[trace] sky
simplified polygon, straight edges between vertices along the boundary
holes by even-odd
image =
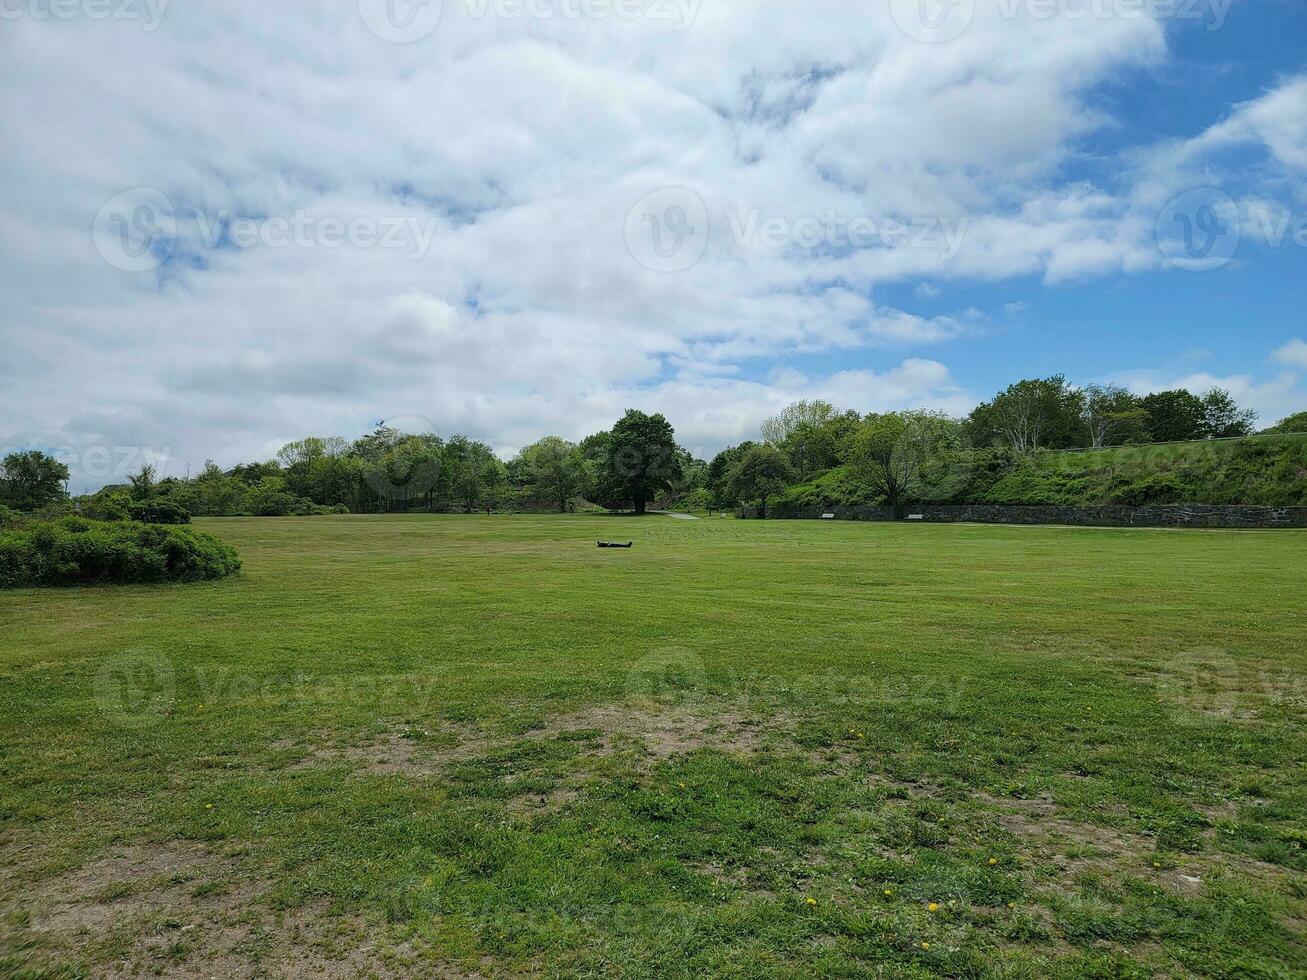
[[[547,433],[576,439],[608,427],[629,407],[665,413],[685,446],[701,457],[758,434],[759,422],[801,397],[867,412],[922,406],[961,415],[1017,378],[1064,373],[1073,383],[1114,382],[1138,391],[1225,386],[1269,423],[1307,407],[1307,10],[1302,0],[558,0],[357,0],[273,4],[240,0],[0,0],[0,448],[51,450],[69,463],[77,490],[118,481],[147,461],[172,474],[273,456],[282,443],[310,434],[356,437],[383,420],[402,428],[482,438],[505,457]]]

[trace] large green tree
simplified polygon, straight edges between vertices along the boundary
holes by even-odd
[[[1081,429],[1083,395],[1070,387],[1062,374],[1043,379],[1026,379],[1012,384],[992,400],[977,407],[968,420],[972,442],[976,445],[1006,445],[1018,452],[1030,452],[1042,448],[1067,448],[1079,444],[1078,435]]]
[[[731,468],[727,478],[729,492],[733,498],[742,501],[757,501],[759,505],[759,517],[766,518],[769,498],[780,492],[795,479],[795,473],[785,454],[771,444],[751,445]]]
[[[869,416],[854,441],[850,465],[854,474],[870,487],[883,495],[897,517],[903,517],[905,504],[914,489],[923,487],[927,473],[956,455],[960,444],[957,423],[945,416],[935,413],[911,411]],[[938,497],[938,488],[948,481],[932,471],[929,481],[933,488],[929,496]]]
[[[0,463],[0,502],[16,510],[25,511],[35,510],[56,502],[65,496],[64,484],[71,478],[68,466],[56,459],[37,450],[9,453]]]
[[[613,502],[631,502],[637,514],[645,514],[648,502],[662,492],[671,490],[683,474],[682,462],[672,426],[661,414],[650,415],[636,410],[629,410],[612,430],[603,459],[602,482],[604,497]]]
[[[1131,439],[1138,439],[1143,436],[1148,420],[1148,413],[1142,406],[1139,399],[1126,389],[1120,386],[1092,384],[1081,390],[1082,398],[1080,403],[1081,417],[1088,446],[1095,448],[1118,445]]]
[[[1253,433],[1258,416],[1254,410],[1241,408],[1227,389],[1215,387],[1205,393],[1202,398],[1204,410],[1203,427],[1205,435],[1209,438],[1226,438],[1246,436]]]
[[[587,488],[589,473],[589,465],[580,447],[557,436],[548,436],[522,449],[512,464],[513,472],[538,501],[548,501],[564,513],[573,498],[584,493]]]
[[[1201,399],[1186,390],[1180,389],[1153,393],[1146,396],[1141,400],[1141,405],[1148,414],[1148,438],[1153,442],[1189,441],[1205,438],[1206,407]]]

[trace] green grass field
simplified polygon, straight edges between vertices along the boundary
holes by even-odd
[[[1307,533],[1211,532],[478,516],[197,521],[240,549],[245,571],[217,584],[0,593],[0,976],[188,976],[1301,977],[1307,969],[1307,737]],[[599,537],[637,541],[631,552],[595,549]]]

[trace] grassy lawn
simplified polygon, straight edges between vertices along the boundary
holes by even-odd
[[[1209,532],[481,516],[197,521],[240,549],[245,571],[215,584],[0,593],[0,976],[721,976],[1292,977],[1307,971],[1307,737],[1307,533]],[[595,549],[599,537],[637,540],[631,552]]]

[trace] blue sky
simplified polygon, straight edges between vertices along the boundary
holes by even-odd
[[[1307,4],[1292,0],[1098,0],[831,0],[815,8],[776,0],[658,0],[580,7],[576,0],[448,0],[419,7],[365,0],[269,12],[255,1],[124,0],[107,19],[89,2],[53,19],[44,0],[27,0],[0,19],[0,118],[8,143],[0,164],[0,446],[54,448],[71,461],[79,487],[117,480],[145,459],[169,472],[271,456],[282,443],[306,434],[357,436],[378,419],[485,439],[505,456],[546,433],[578,438],[609,425],[627,406],[666,412],[684,444],[703,456],[748,437],[791,399],[820,397],[862,412],[924,406],[961,414],[1014,379],[1062,371],[1074,382],[1115,381],[1138,391],[1223,384],[1270,421],[1307,407],[1307,323]]]

